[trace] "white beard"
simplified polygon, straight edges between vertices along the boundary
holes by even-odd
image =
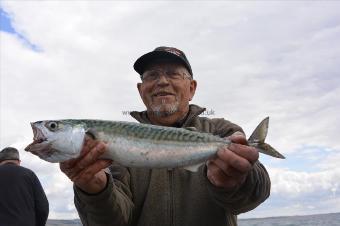
[[[168,104],[164,102],[166,101],[162,101],[162,103],[158,105],[151,105],[152,114],[153,114],[158,117],[164,117],[172,115],[178,111],[179,109],[179,101],[174,102],[176,103]]]

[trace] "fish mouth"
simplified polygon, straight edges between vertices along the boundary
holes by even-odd
[[[33,138],[33,144],[41,143],[45,141],[47,141],[47,139],[44,135],[43,132],[32,123],[31,125],[33,130],[34,137]]]
[[[34,123],[31,123],[31,125],[33,132],[33,142],[26,147],[25,150],[34,153],[35,151],[31,149],[35,149],[37,145],[38,146],[48,140],[44,135],[42,131],[38,128],[36,127]]]
[[[32,143],[31,142],[32,145],[42,143],[45,141],[47,141],[47,139],[40,138],[38,139],[34,139]]]

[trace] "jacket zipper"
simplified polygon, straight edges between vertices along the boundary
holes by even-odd
[[[170,198],[169,202],[170,204],[169,208],[170,214],[169,212],[170,218],[170,226],[174,226],[174,199],[173,195],[174,197],[173,190],[173,169],[169,169],[168,172],[169,178],[169,182]]]

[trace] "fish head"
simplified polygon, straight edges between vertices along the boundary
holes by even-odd
[[[50,120],[46,121],[39,121],[31,123],[32,128],[34,136],[33,138],[33,142],[26,147],[25,150],[49,162],[62,162],[79,156],[84,142],[85,134],[85,129],[83,125],[75,122],[64,120],[57,120],[53,121]]]

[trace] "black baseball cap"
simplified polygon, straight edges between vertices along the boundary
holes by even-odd
[[[134,68],[136,72],[142,75],[146,67],[151,63],[164,60],[169,60],[177,62],[182,63],[190,73],[191,77],[193,76],[192,70],[190,64],[183,51],[180,50],[176,48],[172,47],[161,46],[148,53],[145,54],[138,58],[134,64]]]
[[[7,147],[2,150],[1,149],[0,156],[0,162],[6,160],[20,160],[19,155],[19,153],[17,149],[12,147]]]

